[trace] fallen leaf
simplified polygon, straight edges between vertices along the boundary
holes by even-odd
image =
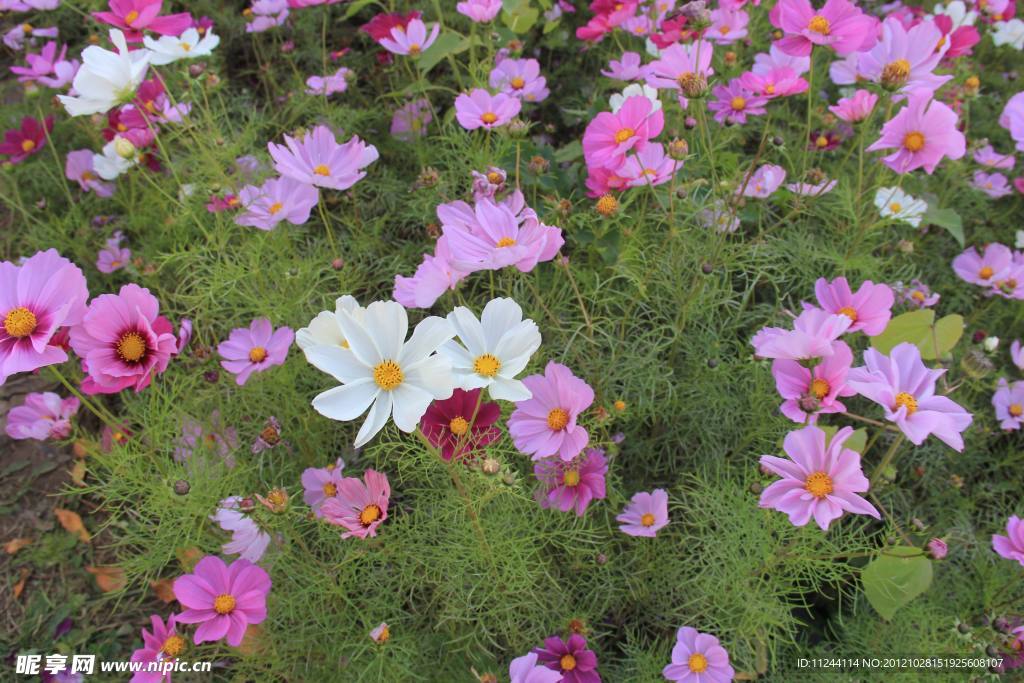
[[[250,624],[244,634],[242,642],[234,649],[241,654],[248,656],[259,653],[265,647],[263,626]]]
[[[66,530],[78,536],[81,541],[87,543],[91,540],[91,536],[81,519],[80,515],[72,511],[55,507],[54,513],[57,517],[62,527]]]
[[[158,579],[150,582],[150,587],[158,598],[165,603],[172,603],[176,598],[173,589],[173,580],[169,579]]]
[[[202,551],[195,547],[189,547],[185,548],[179,548],[175,551],[176,555],[185,571],[191,571],[195,565],[203,555]]]
[[[20,569],[20,578],[13,588],[13,595],[15,599],[19,599],[23,592],[28,578],[31,574],[31,569],[24,567]]]
[[[86,571],[94,575],[97,584],[103,592],[114,592],[123,589],[126,584],[125,572],[122,568],[115,566],[99,566],[85,565]]]
[[[85,462],[86,461],[78,459],[74,464],[70,471],[70,476],[72,480],[77,486],[85,486],[84,480],[87,470]]]
[[[4,550],[7,554],[12,555],[16,554],[18,551],[32,543],[32,538],[15,538],[5,543]]]

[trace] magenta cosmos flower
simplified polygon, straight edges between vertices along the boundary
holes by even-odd
[[[739,125],[746,124],[748,116],[761,115],[765,114],[768,98],[755,94],[743,86],[739,79],[734,79],[726,85],[718,85],[712,91],[715,99],[708,101],[708,109],[714,113],[714,119],[722,124],[728,123]]]
[[[1005,559],[1014,560],[1024,566],[1024,520],[1014,515],[1009,518],[1007,525],[1007,536],[993,535],[992,544],[994,550]]]
[[[248,185],[241,189],[237,201],[245,209],[233,219],[236,224],[269,231],[275,229],[280,222],[285,220],[294,225],[301,225],[308,221],[312,209],[319,200],[319,192],[315,186],[289,177],[269,178],[259,187]]]
[[[528,102],[540,102],[548,97],[549,91],[546,85],[546,79],[540,75],[540,65],[536,59],[518,59],[506,58],[499,62],[489,75],[489,83],[490,87]]]
[[[1018,381],[1008,385],[1005,379],[1001,378],[992,399],[992,404],[995,410],[996,417],[1000,422],[1002,429],[1009,431],[1015,431],[1019,429],[1024,421],[1024,381]]]
[[[773,360],[772,371],[778,392],[784,400],[779,410],[793,422],[814,424],[819,413],[833,413],[845,411],[845,406],[836,399],[855,395],[856,391],[845,383],[853,360],[852,351],[844,342],[836,341],[833,345],[833,354],[825,358],[811,369],[794,360],[786,359]]]
[[[37,153],[45,146],[47,133],[52,130],[54,122],[53,116],[48,116],[43,122],[27,116],[22,119],[20,128],[8,130],[4,134],[4,140],[0,144],[0,155],[7,155],[6,163],[16,164]]]
[[[618,175],[623,179],[628,180],[627,185],[631,187],[648,186],[657,186],[668,182],[678,169],[682,168],[683,162],[671,158],[660,143],[650,143],[642,150],[633,155],[628,156],[623,165],[618,171]]]
[[[668,89],[680,91],[680,105],[685,108],[688,104],[687,95],[693,97],[703,92],[707,86],[707,78],[715,73],[711,65],[714,49],[713,44],[703,40],[697,40],[690,44],[673,43],[661,51],[659,58],[650,63],[641,73],[650,86],[660,89]]]
[[[806,308],[794,321],[794,330],[774,327],[765,327],[758,331],[752,339],[756,355],[762,358],[777,358],[799,360],[831,356],[834,352],[833,342],[849,328],[852,320],[847,316],[834,314],[815,308]]]
[[[658,530],[668,524],[668,493],[660,488],[650,492],[640,492],[636,493],[620,515],[615,518],[620,524],[619,529],[630,536],[655,537]]]
[[[743,189],[743,196],[763,199],[769,197],[779,188],[786,178],[786,170],[780,166],[772,164],[763,164],[751,175]]]
[[[432,115],[429,101],[421,98],[407,103],[395,111],[390,128],[391,135],[400,140],[408,142],[426,135],[427,127],[432,120]]]
[[[342,539],[357,537],[363,539],[376,536],[378,527],[387,517],[390,489],[386,474],[370,469],[365,471],[363,481],[351,477],[343,478],[337,486],[336,496],[325,499],[320,508],[321,516],[331,524],[343,527],[347,530],[341,535]]]
[[[163,0],[109,0],[110,11],[94,12],[93,16],[99,21],[121,29],[129,42],[140,42],[142,38],[142,31],[146,30],[163,35],[177,36],[194,24],[190,13],[181,13],[159,16],[162,8]]]
[[[460,270],[453,265],[447,237],[442,235],[435,244],[435,251],[433,255],[425,254],[422,261],[411,278],[396,274],[393,298],[407,308],[430,308],[447,290],[454,290],[457,284],[467,276],[468,272]]]
[[[253,372],[261,372],[273,366],[282,365],[286,359],[289,348],[294,339],[294,334],[291,328],[283,326],[275,331],[268,318],[259,318],[252,321],[248,328],[236,328],[230,333],[229,338],[218,345],[217,351],[222,358],[221,365],[226,370],[236,375],[236,383],[240,386],[244,385]]]
[[[672,663],[666,666],[662,672],[664,679],[678,683],[728,683],[733,680],[735,672],[730,664],[728,652],[720,645],[719,639],[707,633],[701,633],[691,627],[681,627],[677,633],[676,643],[672,650],[671,659]]]
[[[585,428],[577,424],[578,416],[591,405],[594,399],[593,389],[583,380],[577,377],[564,365],[549,360],[543,375],[532,375],[524,378],[523,382],[532,394],[532,398],[518,403],[508,422],[509,432],[517,449],[537,460],[557,454],[563,461],[569,461],[576,457],[588,443],[589,437]]]
[[[759,505],[786,513],[794,526],[804,526],[813,518],[822,530],[827,531],[831,522],[848,512],[881,518],[879,512],[866,500],[858,494],[868,491],[869,482],[862,472],[859,453],[842,446],[854,431],[850,426],[839,429],[826,446],[826,433],[813,425],[787,433],[783,447],[790,460],[765,454],[760,458],[761,467],[783,478],[768,486],[761,495]]]
[[[602,167],[614,170],[622,166],[628,153],[641,150],[647,145],[648,140],[660,134],[664,125],[664,115],[660,108],[655,109],[652,103],[646,96],[638,95],[627,98],[617,113],[605,112],[599,113],[587,127],[584,133],[582,144],[587,165]]]
[[[1008,170],[1013,168],[1015,164],[1015,157],[1013,153],[1005,154],[996,151],[993,146],[990,144],[976,150],[973,156],[974,161],[979,164],[994,169]]]
[[[80,323],[85,313],[88,292],[85,278],[81,270],[53,249],[34,254],[20,266],[6,261],[0,263],[0,386],[14,373],[33,371],[41,367],[65,362],[69,356],[60,345],[52,342],[59,329]]]
[[[326,500],[336,496],[343,479],[342,474],[344,467],[344,461],[339,457],[335,463],[322,468],[306,468],[301,475],[301,480],[304,490],[303,499],[310,506],[316,517],[323,517],[321,507]]]
[[[502,8],[502,0],[465,0],[456,4],[456,10],[463,15],[478,23],[489,22],[495,18]]]
[[[456,388],[450,399],[434,401],[421,418],[420,429],[434,447],[439,449],[443,458],[447,461],[455,457],[462,459],[472,454],[476,450],[496,441],[501,435],[500,430],[494,426],[502,414],[500,408],[496,402],[480,400],[481,388],[468,391]]]
[[[177,633],[175,615],[170,615],[165,623],[159,615],[151,615],[152,632],[144,628],[140,631],[144,647],[135,650],[129,661],[146,664],[160,662],[173,662],[186,650],[187,642],[183,636]],[[142,671],[134,672],[130,683],[171,683],[171,672],[149,671]]]
[[[389,36],[378,39],[380,45],[393,54],[404,55],[416,57],[431,46],[437,38],[440,30],[440,23],[434,23],[428,35],[426,25],[417,17],[407,22],[404,26],[398,25],[391,28]]]
[[[780,0],[776,8],[779,26],[787,35],[776,43],[783,52],[795,56],[809,56],[814,45],[831,47],[838,55],[846,55],[861,50],[873,36],[874,21],[848,0],[828,0],[820,11],[816,11],[808,0]]]
[[[862,77],[880,84],[888,90],[906,93],[921,91],[933,92],[951,79],[952,75],[937,75],[933,73],[945,53],[944,46],[948,48],[941,32],[933,22],[925,20],[908,29],[903,24],[898,18],[888,17],[882,24],[881,38],[875,46],[860,55],[856,72]]]
[[[334,135],[328,127],[320,125],[300,139],[284,136],[285,146],[268,142],[268,150],[275,163],[275,168],[281,175],[303,183],[338,190],[347,190],[366,175],[365,168],[378,159],[378,150],[372,145],[368,145],[357,136],[353,136],[348,142],[339,145]]]
[[[239,558],[227,566],[219,557],[207,555],[197,563],[192,573],[180,577],[174,581],[173,589],[176,599],[187,609],[176,617],[179,623],[200,624],[193,637],[194,643],[212,642],[225,638],[228,645],[235,647],[240,645],[248,626],[262,623],[266,617],[266,598],[271,588],[271,579],[263,569],[247,560]]]
[[[1000,243],[991,243],[986,245],[981,255],[973,245],[953,259],[952,265],[954,272],[966,282],[985,287],[993,286],[1008,275],[1013,269],[1014,265],[1012,249]]]
[[[849,123],[855,123],[865,120],[870,115],[878,101],[878,95],[862,89],[857,89],[852,96],[839,99],[836,105],[829,106],[828,109],[840,119]]]
[[[741,85],[754,93],[771,99],[799,94],[805,92],[809,86],[808,82],[801,77],[791,67],[775,67],[770,70],[761,72],[746,72],[739,77]]]
[[[881,160],[894,171],[901,174],[923,167],[930,175],[943,158],[960,159],[966,153],[966,141],[964,136],[957,128],[958,118],[956,113],[946,104],[931,99],[931,92],[917,92],[910,95],[908,105],[883,126],[880,138],[869,147],[868,151],[891,149],[897,150]]]
[[[613,59],[609,61],[608,69],[601,71],[602,75],[614,79],[624,81],[632,81],[646,78],[648,68],[643,65],[641,55],[635,52],[625,51],[619,60]]]
[[[342,67],[333,73],[325,76],[313,75],[306,79],[306,94],[311,95],[320,95],[328,97],[334,94],[345,92],[348,86],[349,69]]]
[[[564,683],[601,683],[601,678],[597,670],[598,661],[595,653],[587,648],[586,638],[579,634],[572,634],[566,642],[557,636],[546,638],[542,648],[536,648],[533,652],[537,654],[539,661],[549,669],[560,672],[562,676],[560,680]]]
[[[515,659],[510,664],[509,669],[510,683],[559,683],[563,680],[562,673],[538,664],[538,656],[536,652],[531,652]]]
[[[541,485],[535,496],[542,508],[554,508],[564,512],[575,509],[577,516],[582,516],[592,501],[605,499],[606,493],[606,484],[605,479],[609,466],[602,450],[590,448],[586,450],[583,454],[568,462],[556,457],[545,458],[534,463],[534,474]]]
[[[7,415],[5,431],[10,438],[18,440],[27,439],[43,440],[52,439],[66,439],[72,431],[71,419],[78,411],[81,402],[73,396],[62,400],[57,394],[50,392],[39,393],[34,392],[27,395],[23,404],[10,409]]]
[[[92,300],[80,324],[70,329],[70,345],[82,360],[83,369],[88,373],[81,386],[85,394],[116,393],[128,387],[140,391],[149,385],[153,375],[165,372],[171,356],[178,354],[178,340],[169,321],[159,314],[159,302],[148,290],[135,284],[127,284],[122,287],[118,294],[103,294]]]
[[[461,126],[468,131],[480,128],[490,129],[503,126],[510,122],[521,110],[521,101],[517,98],[504,93],[499,93],[492,95],[483,89],[475,89],[467,93],[462,93],[455,100],[456,118]]]
[[[983,192],[991,198],[998,199],[1013,193],[1008,180],[1006,176],[998,172],[987,173],[978,169],[974,174],[972,182],[973,187]]]
[[[961,434],[972,423],[972,416],[956,403],[944,396],[935,395],[936,381],[946,370],[931,370],[923,364],[918,347],[910,343],[900,343],[886,356],[871,347],[864,351],[865,367],[851,369],[847,381],[858,393],[882,406],[887,420],[894,421],[912,443],[919,446],[931,433],[957,451],[963,451],[963,440]]]
[[[830,282],[820,277],[815,284],[816,297],[821,308],[833,314],[840,314],[850,318],[851,322],[847,332],[863,331],[867,336],[875,336],[882,333],[889,323],[894,297],[892,289],[886,284],[876,284],[869,280],[863,282],[857,292],[853,294],[845,277],[840,277]]]

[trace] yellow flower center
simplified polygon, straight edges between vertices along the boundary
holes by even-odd
[[[892,202],[889,206],[890,211],[893,213],[898,213],[902,211],[902,205],[898,202]]]
[[[160,651],[169,658],[176,658],[183,652],[186,646],[186,641],[181,635],[170,635],[164,642]]]
[[[179,44],[180,48],[185,52],[190,52],[192,46],[188,43],[180,40]]]
[[[322,490],[325,496],[330,497],[336,496],[337,492],[337,486],[332,482],[328,482],[323,485]]]
[[[917,409],[917,402],[914,396],[906,392],[899,392],[895,398],[895,404],[893,407],[893,411],[897,410],[902,406],[906,408],[906,414],[908,417],[914,414]]]
[[[517,243],[515,239],[506,236],[501,238],[495,245],[499,248],[503,248],[513,246],[515,246]]]
[[[1020,404],[1011,404],[1008,409],[1009,414],[1014,417],[1020,417],[1024,412],[1024,407]]]
[[[708,660],[703,654],[697,653],[693,653],[688,659],[687,665],[692,673],[702,673],[706,671],[708,667]]]
[[[911,152],[917,152],[924,148],[925,142],[925,137],[920,131],[914,131],[909,133],[904,137],[903,144],[904,148]]]
[[[824,472],[821,471],[812,473],[808,476],[805,482],[805,490],[816,498],[821,499],[833,492],[833,482],[830,476]]]
[[[36,143],[30,139],[26,139],[21,142],[21,149],[26,153],[30,152],[36,147]]]
[[[145,355],[147,348],[146,343],[142,336],[136,332],[126,332],[120,339],[116,347],[118,356],[125,362],[137,362]]]
[[[625,142],[635,135],[635,130],[631,128],[626,127],[619,130],[614,134],[614,139],[617,144],[620,144]]]
[[[722,36],[726,35],[730,32],[731,28],[727,25],[722,25],[719,30]]]
[[[695,73],[690,71],[686,71],[679,75],[676,80],[680,87],[685,89],[689,85],[693,84],[697,78]]]
[[[821,148],[827,147],[829,143],[829,139],[824,135],[820,135],[816,138],[815,143],[816,147]]]
[[[33,27],[32,25],[28,23],[24,23],[21,28],[22,28],[23,33],[28,34],[32,32],[33,31]]]
[[[596,204],[596,209],[598,213],[605,216],[609,216],[615,213],[618,208],[618,202],[616,198],[609,194],[605,194],[599,198]]]
[[[821,399],[828,395],[830,391],[830,384],[825,380],[821,378],[815,378],[810,385],[810,391],[816,398]]]
[[[769,95],[773,95],[775,93],[776,89],[774,85],[770,83],[765,86],[765,93]]]
[[[408,54],[414,56],[420,54],[422,49],[419,43],[412,43],[408,48]]]
[[[730,107],[735,111],[741,111],[745,108],[746,104],[746,99],[740,96],[736,96],[731,99],[730,103]]]
[[[275,215],[283,208],[283,204],[280,202],[274,202],[268,209],[269,215]]]
[[[919,290],[914,290],[911,294],[911,298],[919,302],[923,302],[926,298],[923,292]]]
[[[580,475],[577,469],[569,469],[564,472],[563,477],[563,484],[570,487],[576,487],[580,482]]]
[[[808,25],[808,29],[813,32],[823,35],[829,35],[831,31],[830,26],[830,22],[824,17],[820,15],[813,16]]]
[[[994,274],[994,270],[989,266],[985,266],[980,269],[979,273],[979,277],[983,279],[987,279],[991,278]]]
[[[466,434],[469,429],[469,424],[467,420],[461,416],[457,416],[450,421],[449,428],[454,435],[459,436]]]
[[[264,360],[267,356],[267,352],[265,348],[260,346],[256,346],[251,349],[249,353],[249,360],[254,363],[258,363]]]
[[[520,77],[515,77],[511,79],[510,84],[512,88],[517,90],[522,89],[525,85],[525,80]]]
[[[474,364],[474,371],[478,374],[485,377],[494,377],[498,372],[502,365],[500,360],[492,354],[483,354],[475,359]]]
[[[376,639],[376,643],[383,643],[388,641],[390,637],[390,631],[388,626],[384,626],[381,630]]]
[[[492,184],[499,184],[502,182],[502,178],[501,174],[495,171],[491,171],[486,175],[488,182]]]
[[[491,112],[486,112],[481,115],[481,121],[487,124],[492,124],[497,121],[498,117],[495,113]]]
[[[911,68],[910,63],[904,59],[899,59],[887,64],[883,69],[881,79],[883,84],[893,86],[902,85],[909,76]]]
[[[560,668],[564,671],[573,671],[576,667],[576,661],[575,657],[571,654],[567,653],[561,657],[560,662]]]
[[[851,307],[847,306],[839,309],[838,314],[844,315],[849,318],[852,322],[856,322],[858,319],[858,315],[856,310]]]
[[[139,14],[136,10],[131,10],[125,17],[125,23],[130,26],[135,21],[139,18]]]
[[[221,615],[225,615],[230,613],[236,608],[236,601],[235,597],[229,594],[221,594],[215,598],[213,607],[216,612]]]
[[[7,334],[12,337],[19,338],[23,338],[32,334],[36,329],[38,322],[34,313],[25,307],[17,307],[8,312],[4,320],[4,327]]]
[[[368,526],[379,519],[381,516],[381,509],[375,504],[369,504],[361,512],[359,516],[360,523],[364,526]]]
[[[375,367],[373,373],[375,381],[380,388],[390,392],[401,384],[404,380],[404,374],[398,364],[390,360],[382,362]]]
[[[326,177],[330,175],[330,170],[328,166],[324,164],[318,164],[313,170],[314,174]]]
[[[561,408],[555,408],[550,411],[547,417],[547,426],[554,431],[559,431],[565,428],[569,422],[569,415],[567,411]]]
[[[655,516],[650,513],[644,513],[641,518],[641,525],[645,527],[649,527],[654,525],[655,520]]]

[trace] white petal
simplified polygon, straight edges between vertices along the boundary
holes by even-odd
[[[354,446],[358,448],[364,445],[378,433],[385,425],[391,414],[392,406],[392,392],[380,391],[376,400],[373,404],[367,417],[357,434]]]
[[[446,399],[451,397],[456,384],[456,379],[447,360],[443,356],[435,355],[405,369],[405,381],[409,383],[422,388],[432,394],[435,399]]]
[[[369,378],[324,391],[313,399],[312,405],[317,412],[331,419],[341,421],[350,421],[363,414],[374,399],[379,390],[376,384]]]
[[[393,417],[396,425],[403,431],[408,433],[414,431],[423,415],[433,400],[431,393],[406,381],[393,391]]]
[[[518,402],[528,400],[532,398],[532,392],[528,389],[524,383],[519,380],[497,377],[490,385],[488,389],[491,398],[498,400],[505,400],[514,402]]]
[[[315,345],[309,347],[304,350],[307,361],[319,370],[330,375],[339,381],[346,384],[365,379],[372,380],[373,374],[373,369],[360,363],[352,352],[336,346]]]
[[[486,348],[493,351],[504,334],[522,321],[522,310],[518,303],[510,298],[497,298],[490,301],[485,307],[481,317],[481,321],[485,337]]]
[[[344,338],[349,342],[350,348],[360,362],[370,367],[376,367],[383,359],[382,354],[376,344],[375,340],[363,326],[363,321],[357,319],[347,312],[342,312],[338,319]]]
[[[403,347],[398,357],[401,366],[414,365],[436,351],[443,344],[451,340],[455,333],[455,329],[446,319],[435,316],[431,316],[423,320],[416,326],[410,339]]]
[[[383,360],[398,360],[408,331],[408,320],[406,310],[401,304],[393,301],[380,301],[372,303],[367,307],[363,325],[373,339],[380,353]]]
[[[470,310],[466,307],[458,306],[448,315],[448,319],[452,324],[460,340],[474,358],[487,352],[487,347],[483,327]]]

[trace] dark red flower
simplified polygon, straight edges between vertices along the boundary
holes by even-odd
[[[457,458],[464,459],[477,449],[492,443],[500,437],[500,430],[494,426],[500,416],[500,408],[496,402],[480,402],[480,388],[468,392],[456,388],[451,398],[441,401],[434,401],[428,409],[421,420],[420,428],[431,444],[440,450],[443,458],[450,461],[458,448]]]
[[[54,120],[52,116],[47,116],[44,123],[27,115],[22,120],[20,128],[8,130],[4,134],[4,140],[0,145],[0,155],[7,155],[9,163],[16,164],[36,153],[46,145],[46,133],[53,129]]]

